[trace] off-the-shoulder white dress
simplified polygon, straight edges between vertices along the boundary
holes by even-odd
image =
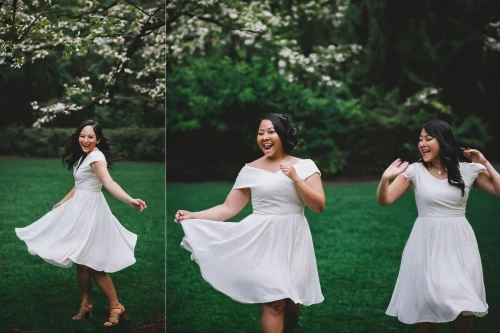
[[[289,298],[294,302],[307,305],[323,302],[310,228],[304,214],[305,205],[292,181],[280,171],[273,173],[246,165],[240,171],[233,188],[238,189],[247,188],[251,190],[253,213],[239,222],[222,222],[196,219],[181,221],[185,235],[180,245],[192,253],[192,257],[199,265],[203,278],[216,289],[237,301],[244,303],[264,303]],[[298,160],[294,167],[302,180],[320,172],[312,160]]]

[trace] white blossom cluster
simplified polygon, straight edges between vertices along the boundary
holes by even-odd
[[[53,119],[59,114],[68,114],[72,111],[79,111],[83,107],[76,104],[68,104],[60,102],[54,104],[47,107],[39,107],[36,101],[31,103],[34,110],[41,110],[42,114],[36,121],[33,125],[33,127],[41,127],[42,124],[50,122]]]
[[[404,104],[406,106],[412,106],[420,104],[420,103],[427,104],[431,103],[433,101],[438,99],[438,97],[440,89],[437,89],[432,87],[428,87],[426,88],[425,88],[419,92],[407,98]]]
[[[490,36],[486,36],[485,39],[485,48],[495,51],[500,51],[500,21],[496,22],[492,22],[488,25],[493,29],[495,37]]]
[[[292,16],[294,20],[298,20],[300,16],[305,17],[307,21],[322,20],[326,20],[332,22],[332,27],[336,27],[340,25],[347,9],[349,4],[349,0],[337,0],[332,12],[332,6],[323,2],[319,1],[310,1],[305,4],[297,4],[292,7],[293,14]]]
[[[306,76],[321,85],[339,87],[343,86],[341,81],[332,78],[333,74],[345,66],[355,63],[357,54],[361,51],[361,46],[356,44],[348,45],[332,45],[315,47],[312,53],[306,55],[297,44],[297,40],[291,40],[286,37],[289,31],[298,28],[298,19],[304,17],[308,20],[323,20],[331,23],[332,29],[339,25],[348,6],[348,0],[337,0],[336,6],[331,6],[319,1],[311,1],[307,3],[294,5],[289,12],[280,12],[272,8],[270,0],[238,2],[234,1],[213,0],[206,1],[202,4],[187,6],[179,10],[182,14],[172,24],[173,32],[167,36],[167,52],[171,61],[175,61],[180,65],[184,60],[186,55],[205,55],[210,49],[217,46],[235,42],[235,38],[241,43],[240,48],[248,47],[250,51],[264,48],[274,50],[275,56],[270,59],[276,63],[280,74],[292,82]],[[174,10],[181,1],[174,1],[167,5],[167,10]]]
[[[323,84],[327,86],[335,86],[337,89],[343,85],[340,81],[332,80],[329,73],[340,69],[341,65],[355,57],[361,50],[361,46],[356,44],[350,45],[338,45],[340,46],[331,45],[324,47],[320,46],[315,48],[315,52],[311,53],[307,56],[299,52],[293,46],[297,43],[294,41],[281,41],[285,46],[280,50],[278,64],[280,74],[285,75],[289,81],[294,81],[304,70],[307,74],[319,79],[319,84]]]
[[[64,84],[64,86],[66,90],[67,98],[70,99],[74,95],[81,95],[92,91],[92,86],[89,81],[91,77],[81,77],[76,84],[74,84],[70,86],[67,85],[69,84]]]

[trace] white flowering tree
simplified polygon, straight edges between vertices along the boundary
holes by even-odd
[[[211,54],[222,48],[226,55],[237,54],[251,56],[257,54],[264,54],[279,67],[279,73],[284,76],[291,82],[298,80],[306,84],[318,84],[340,88],[343,84],[340,72],[350,65],[356,64],[355,56],[361,50],[361,46],[356,44],[346,45],[335,43],[335,28],[340,24],[348,4],[348,0],[286,1],[271,0],[253,1],[244,1],[202,0],[198,1],[174,0],[166,4],[167,18],[167,58],[171,62],[170,66],[181,65],[187,56],[202,56]],[[310,40],[306,34],[317,36]]]
[[[443,118],[452,122],[464,143],[478,127],[478,141],[486,142],[480,119],[467,116],[463,102],[451,103],[460,99],[449,92],[463,84],[458,74],[464,72],[451,57],[467,58],[471,40],[477,40],[479,31],[458,23],[478,14],[468,14],[483,7],[467,0],[463,1],[466,9],[443,13],[433,1],[427,1],[427,6],[415,6],[414,10],[405,10],[399,2],[368,0],[273,0],[247,1],[224,0],[171,0],[166,4],[168,112],[167,123],[167,141],[174,157],[190,150],[193,156],[208,132],[221,135],[221,142],[254,129],[243,127],[257,112],[282,112],[303,123],[303,128],[314,129],[314,136],[304,132],[304,143],[300,146],[312,154],[319,152],[318,163],[326,173],[338,173],[346,164],[363,166],[359,172],[382,170],[395,153],[410,154],[415,149],[413,133],[429,118]],[[178,176],[187,170],[180,160],[176,170],[171,163],[171,176],[178,169]],[[199,153],[206,153],[211,148],[203,146]],[[451,75],[458,75],[454,80],[447,80]],[[496,22],[490,26],[497,29]]]
[[[337,136],[357,125],[360,113],[355,100],[350,100],[347,73],[356,63],[358,55],[362,50],[360,45],[342,43],[337,31],[348,5],[348,0],[263,0],[247,1],[225,0],[202,0],[198,1],[174,0],[166,4],[167,55],[167,141],[169,151],[174,157],[182,147],[195,156],[211,153],[213,148],[198,145],[207,140],[207,136],[220,135],[222,141],[237,136],[241,140],[254,141],[254,118],[265,112],[281,112],[291,116],[300,128],[316,129],[303,134],[302,152],[328,151],[324,158],[318,157],[317,161],[325,171],[336,172],[346,163],[342,143],[337,144]],[[174,178],[186,171],[187,157],[169,164],[170,175]],[[208,166],[204,175],[217,177],[227,170],[210,170]]]
[[[59,115],[88,110],[98,105],[112,105],[114,101],[122,99],[138,99],[143,100],[152,107],[163,108],[165,87],[165,3],[161,1],[148,1],[126,0],[121,1],[73,0],[13,0],[0,2],[0,68],[21,68],[28,63],[33,63],[46,58],[59,59],[78,69],[71,71],[74,75],[64,80],[64,95],[44,102],[31,101],[32,108],[38,111],[34,126],[38,127]]]

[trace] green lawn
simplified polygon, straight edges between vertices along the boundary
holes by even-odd
[[[375,199],[377,184],[357,184],[353,185],[325,185],[327,205],[323,213],[306,212],[313,236],[321,284],[325,299],[323,303],[303,308],[296,333],[331,332],[347,333],[406,332],[415,332],[417,326],[402,324],[395,318],[384,315],[396,281],[403,249],[417,215],[413,194],[410,190],[394,204],[387,207],[378,206]],[[192,333],[259,332],[260,305],[241,304],[216,291],[201,277],[198,265],[190,260],[190,253],[179,246],[183,234],[181,226],[173,222],[175,211],[181,209],[196,211],[222,203],[232,184],[167,184],[167,332]],[[476,233],[482,258],[487,297],[490,312],[486,317],[476,319],[472,332],[497,332],[500,312],[500,250],[498,238],[500,234],[500,199],[474,188],[470,194],[467,216]],[[251,212],[250,203],[241,214],[230,220],[238,221]],[[450,324],[441,324],[437,332],[451,332]]]
[[[75,274],[76,268],[65,269],[48,264],[40,258],[29,254],[24,243],[15,236],[14,228],[27,226],[51,210],[52,206],[63,198],[74,185],[72,173],[63,167],[59,159],[23,159],[0,158],[0,205],[0,332],[12,332],[17,328],[24,332],[48,332],[52,333],[91,332],[113,332],[117,329],[104,329],[106,299],[94,282],[93,291],[94,315],[92,319],[75,322],[70,318],[78,312],[80,300]],[[113,213],[124,227],[138,235],[135,255],[137,262],[124,270],[111,274],[121,302],[125,305],[130,318],[125,327],[134,327],[165,313],[165,168],[163,164],[118,162],[110,172],[114,180],[133,197],[137,197],[146,201],[148,208],[141,213],[111,196],[103,189],[104,194]]]

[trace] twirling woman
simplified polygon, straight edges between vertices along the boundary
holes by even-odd
[[[257,143],[265,155],[242,168],[231,191],[223,204],[200,212],[177,211],[175,221],[181,222],[185,235],[181,245],[192,253],[192,258],[199,264],[203,278],[215,288],[233,299],[243,303],[259,303],[263,307],[260,324],[262,332],[292,332],[297,323],[301,306],[323,302],[323,297],[320,286],[311,233],[303,211],[305,206],[316,212],[321,212],[325,205],[325,197],[320,176],[320,172],[312,160],[297,158],[289,155],[298,142],[296,129],[288,118],[279,114],[269,114],[262,118],[257,132]],[[252,198],[253,213],[238,223],[224,221],[238,214]]]
[[[101,126],[95,121],[87,120],[82,123],[71,137],[65,152],[62,157],[63,162],[69,169],[73,168],[75,186],[60,202],[54,205],[53,210],[29,226],[15,229],[17,236],[26,243],[30,254],[39,256],[49,263],[66,268],[76,264],[77,279],[81,295],[81,305],[78,313],[72,320],[80,320],[87,316],[91,317],[93,309],[91,301],[91,279],[92,277],[109,301],[109,319],[103,326],[115,326],[122,315],[127,319],[125,308],[119,301],[114,285],[108,273],[115,272],[135,263],[134,252],[137,236],[125,229],[113,215],[101,191],[102,185],[116,198],[141,211],[148,208],[143,200],[131,198],[110,176],[107,168],[111,165],[109,141],[104,137]]]
[[[384,206],[392,203],[412,186],[414,190],[418,216],[404,250],[397,282],[386,314],[397,317],[401,322],[409,324],[419,323],[418,332],[434,332],[438,323],[454,321],[455,332],[469,332],[472,326],[473,316],[485,316],[488,308],[486,301],[481,262],[475,235],[465,215],[466,205],[470,191],[474,186],[494,195],[500,195],[500,175],[479,151],[474,149],[460,149],[457,144],[451,127],[443,120],[432,120],[423,125],[418,146],[422,158],[418,162],[410,164],[397,159],[383,173],[377,192],[377,202]],[[395,179],[389,186],[389,179]]]

